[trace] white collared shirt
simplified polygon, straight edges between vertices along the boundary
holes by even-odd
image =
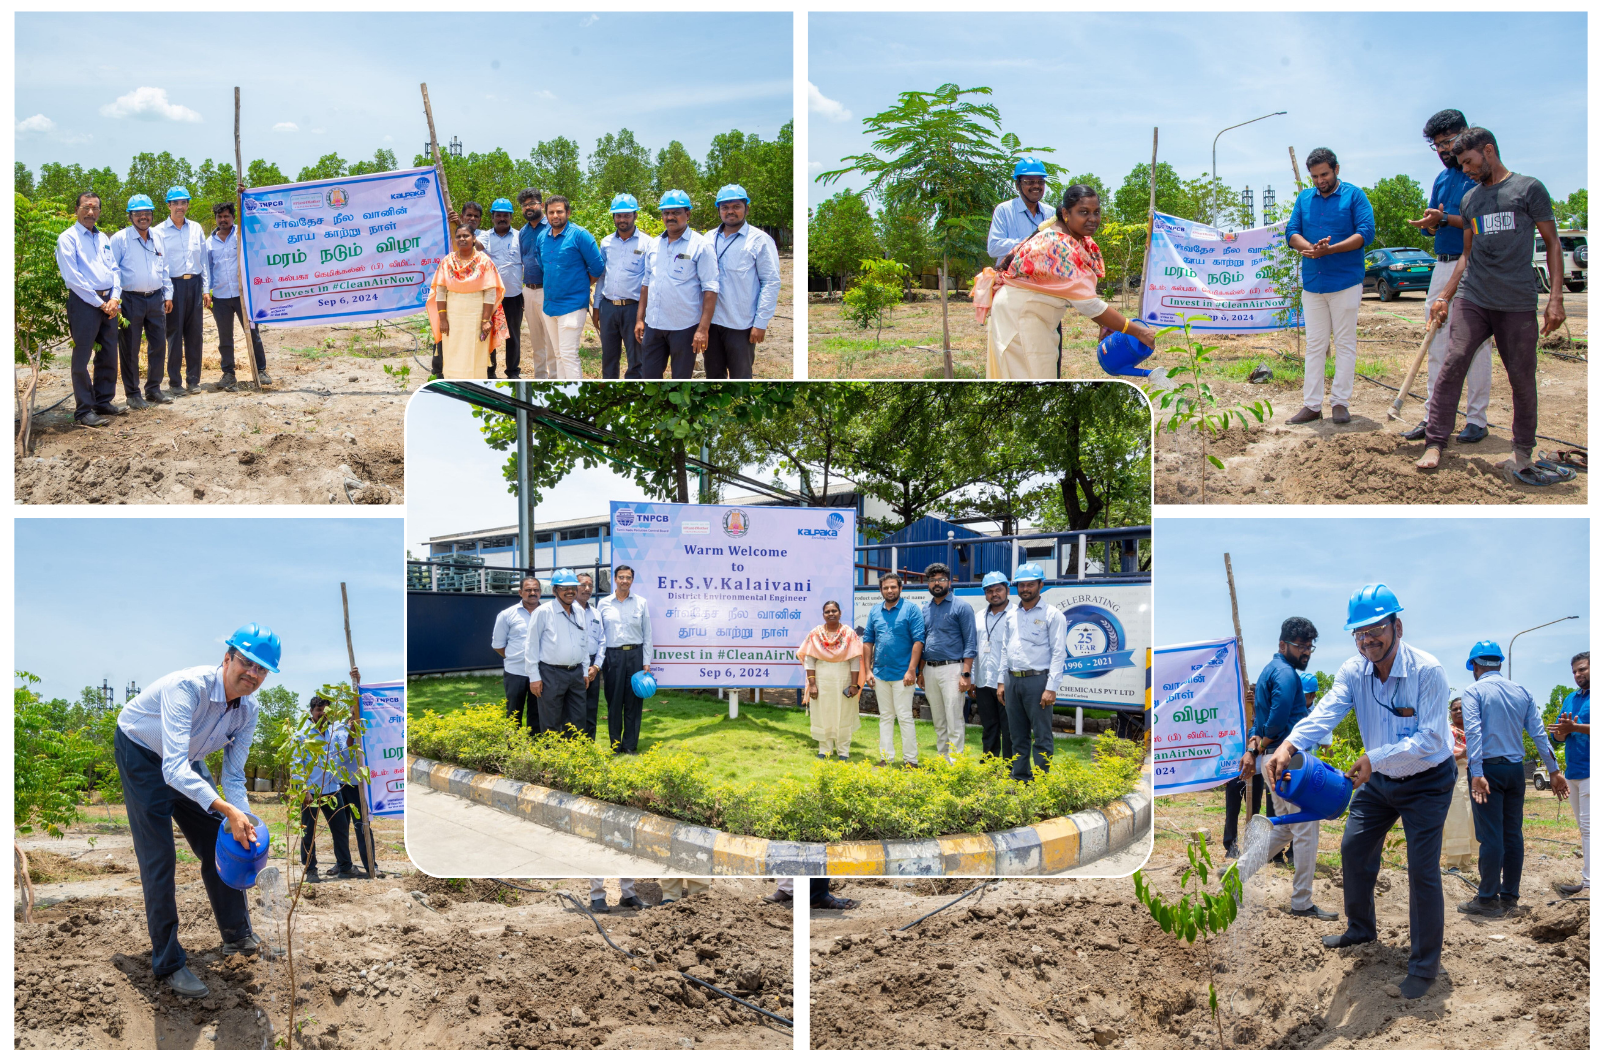
[[[1352,709],[1355,713],[1365,751],[1374,771],[1396,780],[1418,773],[1453,757],[1453,744],[1448,708],[1450,698],[1449,683],[1441,663],[1429,654],[1399,641],[1387,681],[1379,682],[1371,662],[1358,653],[1339,667],[1331,688],[1286,738],[1298,750],[1326,743],[1335,727]],[[1395,716],[1390,708],[1413,708],[1410,716]]]
[[[998,614],[990,610],[986,601],[983,611],[975,614],[975,625],[978,638],[978,656],[974,666],[974,684],[979,687],[997,688],[1002,680],[1001,658],[1004,645],[1004,635],[1010,614],[1017,604],[1009,599]]]
[[[163,777],[167,783],[208,811],[218,798],[217,792],[191,766],[219,750],[225,750],[220,783],[229,803],[248,814],[249,808],[244,772],[258,718],[258,703],[254,694],[242,696],[234,707],[228,704],[220,664],[188,668],[163,676],[122,707],[117,725],[131,740],[161,757]]]
[[[595,666],[602,665],[604,654],[603,641],[596,645],[596,632],[591,624],[591,612],[574,601],[569,613],[557,598],[542,603],[534,613],[528,631],[524,653],[525,673],[532,679],[538,675],[538,664],[543,663],[564,667],[589,664],[591,655]]]
[[[167,263],[169,277],[176,279],[193,273],[203,276],[202,291],[209,290],[209,265],[205,249],[206,236],[198,223],[186,220],[182,230],[178,229],[169,216],[152,229],[160,240]]]
[[[527,637],[532,622],[533,610],[528,610],[520,600],[497,615],[491,641],[491,647],[504,650],[503,668],[506,673],[522,676],[528,676],[525,661]]]
[[[638,593],[630,593],[626,599],[620,599],[614,593],[600,600],[598,610],[604,627],[605,641],[608,649],[624,645],[643,645],[645,666],[649,666],[653,658],[653,636],[648,602]]]
[[[1039,599],[1033,609],[1025,609],[1019,602],[1013,604],[1006,622],[1000,666],[1003,671],[1043,670],[1047,672],[1046,689],[1055,693],[1061,680],[1066,654],[1066,624],[1061,611]]]

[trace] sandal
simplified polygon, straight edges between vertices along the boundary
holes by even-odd
[[[1546,461],[1553,465],[1565,468],[1575,472],[1587,472],[1586,453],[1582,451],[1562,451],[1552,453],[1540,451],[1537,456],[1540,461]]]
[[[1528,469],[1508,472],[1512,477],[1521,482],[1530,486],[1543,487],[1554,485],[1563,481],[1561,476],[1536,464]]]
[[[1577,474],[1576,470],[1542,457],[1534,462],[1535,467],[1559,476],[1563,482],[1575,479]]]
[[[811,904],[812,909],[835,910],[846,910],[853,909],[859,906],[859,901],[837,896],[829,893],[822,900]]]

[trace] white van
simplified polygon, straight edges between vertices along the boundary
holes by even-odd
[[[1565,286],[1568,291],[1578,292],[1585,291],[1587,264],[1586,230],[1569,230],[1557,233],[1563,249],[1563,270]],[[1537,236],[1535,245],[1533,266],[1538,277],[1541,292],[1549,292],[1550,284],[1546,262],[1545,245],[1542,236]]]

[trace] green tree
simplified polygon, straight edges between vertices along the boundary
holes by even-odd
[[[982,481],[987,472],[986,425],[973,404],[981,393],[978,388],[907,387],[901,383],[870,384],[861,412],[851,420],[844,442],[842,470],[862,493],[881,499],[891,509],[892,517],[866,521],[866,530],[879,535],[902,530],[934,509],[944,499]]]
[[[714,204],[714,189],[707,192],[698,166],[681,143],[675,139],[657,153],[654,177],[654,195],[657,199],[668,190],[679,189],[687,193],[692,203],[691,226],[700,231],[708,231],[721,223]]]
[[[555,194],[565,195],[575,200],[583,197],[586,190],[579,146],[569,138],[558,136],[552,140],[539,142],[530,153],[532,185],[541,190],[546,198]]]
[[[868,403],[870,384],[843,382],[804,388],[797,401],[762,418],[746,421],[724,430],[721,437],[732,463],[777,471],[782,477],[794,477],[798,482],[797,492],[805,497],[808,505],[823,506],[830,504],[830,495],[840,487],[841,468],[846,464],[846,437],[853,421]]]
[[[92,744],[76,731],[61,731],[45,710],[33,685],[41,679],[25,671],[15,672],[21,684],[14,688],[14,828],[17,833],[29,833],[40,827],[51,836],[60,837],[65,826],[79,820],[79,797],[88,791],[95,754]]]
[[[335,179],[347,175],[349,165],[338,153],[334,152],[323,156],[313,165],[302,167],[299,172],[296,181],[300,182]]]
[[[883,250],[876,234],[870,210],[862,197],[847,189],[822,203],[812,212],[808,228],[809,250],[809,269],[812,274],[839,277],[841,288],[846,287],[864,259],[878,257]]]
[[[23,162],[17,161],[14,165],[14,191],[18,194],[31,197],[34,190],[34,175]]]
[[[905,290],[905,267],[892,259],[868,258],[860,263],[861,271],[856,283],[843,295],[844,315],[861,329],[876,327],[875,346],[881,341],[881,332],[885,316],[902,298]]]
[[[904,266],[912,278],[919,277],[936,257],[932,241],[932,233],[928,218],[909,206],[885,206],[878,213],[875,223],[883,254]]]
[[[1376,231],[1372,247],[1400,247],[1411,246],[1432,252],[1432,237],[1407,224],[1408,220],[1420,218],[1427,207],[1428,197],[1418,182],[1409,176],[1402,174],[1381,179],[1372,187],[1363,189],[1373,209]]]
[[[608,133],[598,139],[588,162],[588,182],[598,197],[608,200],[619,193],[630,193],[641,202],[641,211],[648,211],[655,215],[654,202],[648,202],[653,185],[653,166],[649,150],[638,143],[632,131],[625,127],[614,134]]]
[[[350,164],[348,171],[350,176],[391,172],[400,169],[397,158],[392,150],[385,148],[379,148],[375,153],[373,159],[361,161]]]
[[[20,193],[14,193],[14,362],[29,365],[32,371],[20,397],[21,415],[16,444],[24,454],[31,452],[31,427],[40,370],[51,361],[57,347],[69,338],[66,312],[67,290],[54,257],[58,236],[75,223],[75,215],[62,200],[51,198],[30,199]]]
[[[285,184],[292,183],[288,177],[274,163],[270,163],[263,159],[252,160],[247,169],[246,185],[252,188],[270,187]]]
[[[1558,200],[1553,204],[1555,217],[1558,229],[1564,230],[1568,229],[1585,230],[1587,226],[1587,189],[1578,189],[1564,200]]]

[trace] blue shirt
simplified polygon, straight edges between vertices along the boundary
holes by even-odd
[[[1373,770],[1395,780],[1414,775],[1454,757],[1448,709],[1449,685],[1442,665],[1432,656],[1401,641],[1397,646],[1388,679],[1379,683],[1371,662],[1358,653],[1339,667],[1330,690],[1294,728],[1287,739],[1298,750],[1326,743],[1337,724],[1354,709],[1365,751]],[[1413,708],[1413,714],[1403,717],[1394,715],[1389,708]]]
[[[1469,775],[1474,778],[1483,776],[1483,759],[1501,757],[1516,763],[1522,763],[1524,750],[1521,734],[1528,732],[1548,770],[1554,774],[1558,769],[1543,724],[1541,713],[1530,693],[1498,672],[1489,672],[1461,692],[1462,710],[1466,739]]]
[[[557,236],[547,226],[537,237],[538,256],[542,267],[544,284],[543,314],[553,317],[589,307],[591,278],[597,277],[603,272],[604,264],[594,237],[584,228],[569,222]]]
[[[1363,247],[1318,258],[1301,258],[1302,285],[1305,291],[1326,294],[1362,284],[1365,273],[1364,248],[1371,245],[1375,237],[1375,217],[1365,193],[1357,185],[1341,181],[1330,195],[1324,197],[1313,187],[1303,190],[1296,200],[1285,230],[1285,238],[1297,233],[1314,245],[1326,236],[1333,245],[1357,233],[1363,236]]]
[[[1036,213],[1030,213],[1027,209],[1024,200],[1019,196],[997,206],[993,213],[987,237],[987,250],[997,263],[1018,245],[1037,231],[1038,227],[1052,213],[1042,201]]]
[[[168,275],[160,244],[151,231],[142,240],[136,228],[130,223],[111,237],[110,246],[119,271],[118,289],[122,292],[148,293],[159,291],[163,300],[172,298],[173,286]]]
[[[56,257],[58,268],[67,287],[91,306],[100,307],[108,300],[100,298],[99,291],[111,291],[110,298],[118,298],[120,294],[119,272],[110,245],[110,239],[102,229],[89,230],[76,220],[57,240]]]
[[[977,658],[977,640],[972,608],[949,593],[941,603],[930,599],[921,606],[925,636],[923,659],[958,661]]]
[[[636,228],[632,236],[625,241],[613,231],[602,238],[599,245],[605,267],[594,289],[594,305],[598,306],[603,301],[613,299],[638,301],[653,238]]]
[[[1565,776],[1570,780],[1583,780],[1590,777],[1589,764],[1589,749],[1590,735],[1575,732],[1564,738],[1566,753],[1566,767]],[[1562,704],[1561,713],[1573,716],[1575,723],[1588,724],[1590,720],[1590,690],[1578,690],[1569,694]]]
[[[712,244],[718,263],[719,290],[712,323],[732,329],[767,328],[776,308],[780,286],[779,257],[775,242],[767,233],[747,223],[729,238],[719,227],[712,235]]]
[[[1461,215],[1461,201],[1466,192],[1476,185],[1462,170],[1446,168],[1435,178],[1427,205],[1443,210],[1446,215]],[[1464,229],[1443,225],[1438,229],[1433,238],[1433,251],[1435,255],[1447,254],[1458,255],[1464,251]]]
[[[302,725],[301,740],[320,738],[324,746],[319,750],[306,749],[300,763],[310,765],[307,786],[310,791],[323,796],[338,792],[343,784],[357,785],[356,772],[358,768],[355,747],[347,745],[350,737],[348,728],[342,723],[329,722],[324,730],[308,717]]]
[[[881,599],[871,610],[862,635],[863,642],[873,646],[873,676],[888,681],[900,681],[909,669],[914,644],[923,641],[925,630],[922,609],[908,605],[902,597],[893,609],[886,609]]]
[[[519,230],[519,246],[521,253],[523,272],[522,286],[532,288],[543,287],[543,269],[540,257],[537,237],[549,229],[548,223],[542,219],[537,225],[526,224]]]
[[[239,241],[239,227],[235,224],[225,241],[214,230],[205,243],[207,291],[215,298],[234,298],[240,296]]]
[[[704,292],[720,292],[720,283],[715,253],[709,240],[687,226],[678,240],[671,240],[664,231],[651,242],[643,287],[648,290],[646,325],[654,329],[673,331],[697,326],[701,318]]]
[[[180,230],[169,217],[153,227],[152,231],[162,243],[170,277],[176,278],[188,275],[198,275],[203,278],[202,291],[209,291],[209,262],[205,247],[206,236],[200,224],[186,220]]]
[[[1255,713],[1252,734],[1264,740],[1266,746],[1275,746],[1288,736],[1297,724],[1309,714],[1299,674],[1280,652],[1263,669],[1255,685],[1254,696]]]
[[[224,751],[220,783],[229,803],[246,813],[250,812],[244,774],[260,710],[254,693],[228,702],[220,664],[193,667],[169,674],[151,684],[119,711],[117,725],[131,740],[160,757],[165,783],[208,811],[218,798],[217,790],[192,766],[218,750]]]

